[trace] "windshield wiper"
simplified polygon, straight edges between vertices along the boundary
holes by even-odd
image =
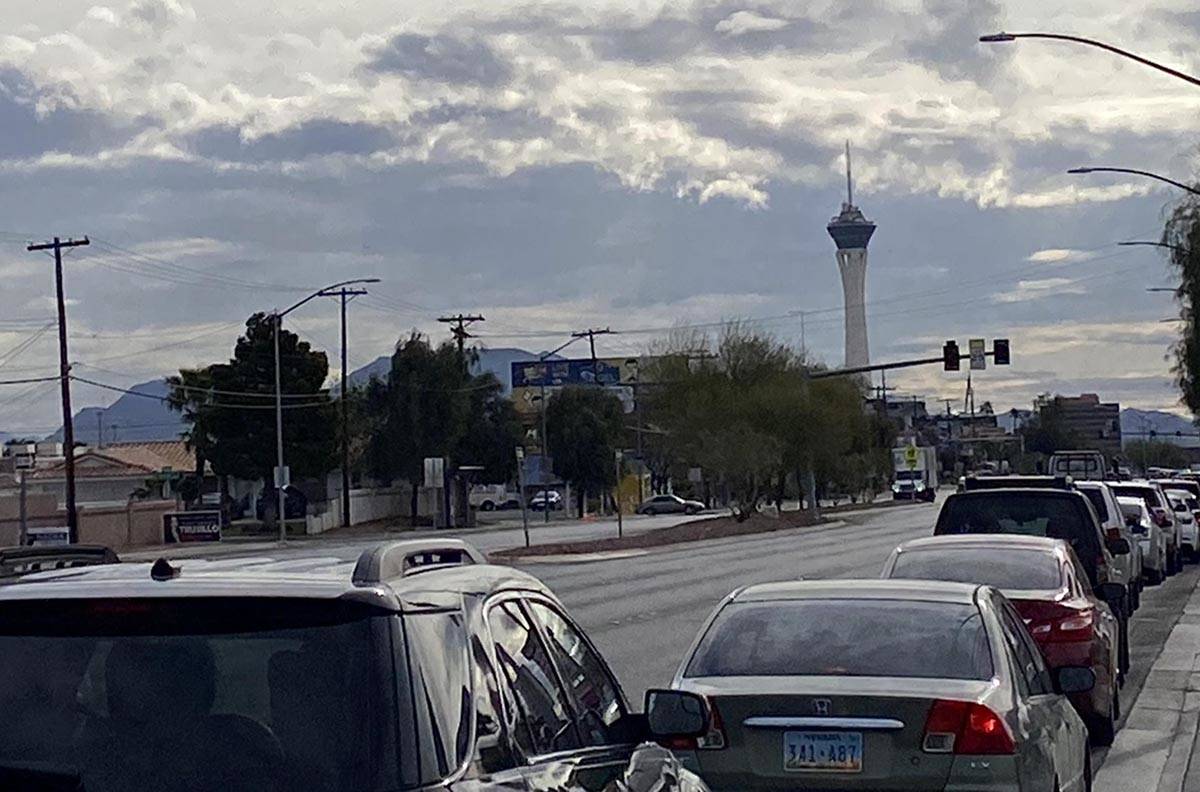
[[[76,767],[43,762],[0,762],[0,789],[20,790],[20,792],[84,792],[85,788],[80,772]]]

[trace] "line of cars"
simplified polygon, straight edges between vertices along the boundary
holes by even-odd
[[[691,736],[670,742],[687,766],[715,789],[959,789],[1083,792],[1092,786],[1091,746],[1112,744],[1121,710],[1120,687],[1129,667],[1128,618],[1140,603],[1141,556],[1133,550],[1140,537],[1119,507],[1121,487],[1161,485],[1071,481],[1052,477],[996,477],[970,479],[943,503],[932,535],[896,547],[877,581],[793,581],[752,586],[735,591],[715,609],[678,668],[670,689],[695,698],[673,709],[698,713],[704,728],[683,718],[656,724],[665,732],[696,726]]]
[[[0,653],[7,661],[0,687],[0,787],[19,785],[121,792],[151,787],[203,790],[288,789],[602,790],[609,792],[798,789],[1088,791],[1092,781],[1090,742],[1110,743],[1119,713],[1127,617],[1137,605],[1132,564],[1132,520],[1106,530],[1086,486],[1060,480],[1000,478],[969,484],[944,502],[933,535],[894,550],[878,580],[787,581],[740,588],[721,601],[697,634],[669,687],[647,691],[643,714],[632,709],[600,653],[549,589],[525,572],[494,566],[466,543],[440,539],[393,543],[366,550],[354,565],[325,558],[272,560],[257,558],[114,565],[112,553],[88,555],[85,548],[30,548],[0,553],[0,567],[16,570],[13,584],[0,586]]]

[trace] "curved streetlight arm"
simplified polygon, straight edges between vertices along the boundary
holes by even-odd
[[[304,298],[283,311],[276,312],[275,316],[279,319],[314,299],[325,294],[325,293],[345,286],[361,284],[376,283],[380,282],[380,278],[361,278],[347,280],[329,285],[322,288]]]
[[[1168,249],[1180,253],[1186,254],[1187,249],[1180,246],[1162,242],[1150,241],[1142,241],[1124,241],[1116,243],[1119,246],[1153,246]]]
[[[1032,38],[1064,41],[1082,44],[1102,49],[1132,60],[1200,87],[1200,78],[1189,75],[1130,52],[1096,40],[1070,35],[1046,33],[1002,33],[980,36],[979,41],[985,43],[1009,42],[1023,38]]]
[[[1130,174],[1137,175],[1157,180],[1171,185],[1195,195],[1200,195],[1200,190],[1179,181],[1154,173],[1142,170],[1116,167],[1081,167],[1068,170],[1068,174],[1085,174],[1097,172],[1104,172]]]

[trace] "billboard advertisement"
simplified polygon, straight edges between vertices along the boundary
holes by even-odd
[[[525,418],[537,415],[541,409],[541,398],[544,390],[548,401],[562,387],[578,385],[599,385],[609,388],[621,399],[626,413],[634,410],[634,384],[638,379],[638,358],[601,358],[595,361],[586,358],[579,359],[517,361],[511,364],[513,402],[518,412]]]

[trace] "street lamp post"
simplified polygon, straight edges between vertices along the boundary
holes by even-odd
[[[1070,169],[1066,172],[1074,175],[1102,172],[1130,174],[1137,175],[1157,180],[1171,185],[1195,195],[1200,195],[1200,190],[1184,183],[1159,174],[1143,170],[1115,167],[1079,167]]]
[[[1013,42],[1019,39],[1044,39],[1071,42],[1102,49],[1137,62],[1185,81],[1196,86],[1200,86],[1200,78],[1189,75],[1138,55],[1105,43],[1087,38],[1069,35],[1037,32],[1033,33],[1002,33],[980,36],[979,41],[983,43],[1000,43]]]
[[[277,491],[277,518],[279,522],[279,538],[281,542],[286,540],[286,521],[284,481],[284,456],[280,342],[282,317],[331,290],[347,286],[360,284],[379,283],[379,278],[363,278],[343,281],[321,288],[284,310],[275,312],[273,317],[274,353],[274,370],[276,427],[276,451],[277,463],[274,483]]]

